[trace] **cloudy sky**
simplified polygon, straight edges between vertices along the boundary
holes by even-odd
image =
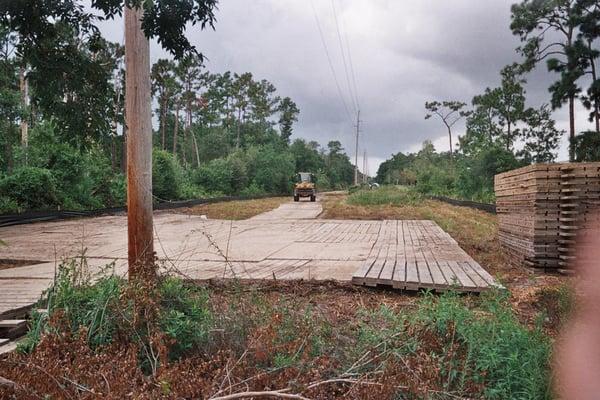
[[[354,92],[352,69],[356,84],[356,95],[361,111],[362,128],[359,154],[367,150],[370,174],[374,174],[379,163],[394,153],[416,151],[426,139],[431,139],[439,150],[448,150],[447,136],[441,121],[424,119],[424,103],[428,100],[456,99],[469,103],[474,95],[499,84],[499,71],[503,66],[519,59],[515,51],[520,42],[509,30],[511,0],[334,0],[346,61],[344,66],[331,0],[220,0],[215,31],[202,31],[197,27],[188,28],[188,38],[208,57],[207,68],[214,72],[251,72],[258,78],[274,82],[281,96],[289,96],[300,106],[301,113],[293,136],[318,141],[324,145],[330,140],[339,140],[353,157],[354,149],[354,106],[348,83]],[[542,66],[528,77],[528,105],[536,107],[549,100],[547,89],[553,78]],[[113,21],[104,27],[105,34],[112,40],[123,42],[121,21]],[[567,107],[554,112],[560,129],[567,129]],[[577,116],[578,131],[589,125],[582,109]],[[153,60],[166,55],[157,44],[152,44],[151,51]],[[566,139],[559,153],[559,159],[567,159]],[[464,125],[456,125],[456,134],[464,133]],[[325,46],[330,55],[334,76],[326,56]],[[340,85],[342,95],[336,86],[334,75]],[[319,24],[323,34],[323,41],[319,33]],[[352,64],[348,58],[349,47]]]

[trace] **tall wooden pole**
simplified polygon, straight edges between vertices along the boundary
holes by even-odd
[[[156,269],[154,263],[153,238],[152,193],[152,147],[151,92],[149,49],[149,41],[142,30],[141,23],[143,12],[141,8],[133,9],[126,7],[125,12],[125,50],[126,72],[126,120],[128,136],[127,141],[127,167],[128,247],[129,275],[130,279],[143,280],[154,279],[156,275]]]

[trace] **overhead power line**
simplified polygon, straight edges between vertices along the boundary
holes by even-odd
[[[314,4],[313,0],[310,1],[310,2],[319,33],[328,62],[330,69],[334,79],[335,84],[337,88],[338,94],[343,105],[350,122],[352,123],[353,118],[346,102],[337,77],[328,48],[326,43],[318,16]]]
[[[335,0],[331,0],[331,4],[336,28],[337,36],[341,54],[348,90],[354,109],[354,113],[358,111],[357,97],[353,90],[352,86],[350,82],[350,76],[348,70],[348,66],[346,60],[346,56],[343,43],[338,20],[336,7],[335,6]]]
[[[345,22],[343,17],[339,20],[341,20],[342,30],[344,34],[348,58],[352,80],[354,92],[355,100],[357,107],[357,109],[360,109],[359,95],[357,87],[355,71],[353,64],[353,62],[350,44],[349,45],[348,33]]]

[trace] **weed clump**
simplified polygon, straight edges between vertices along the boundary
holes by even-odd
[[[31,328],[23,341],[19,344],[18,351],[22,353],[31,353],[40,342],[45,335],[63,335],[67,334],[84,340],[91,349],[99,349],[110,345],[116,341],[122,342],[132,340],[135,345],[139,346],[142,354],[151,354],[147,346],[157,345],[151,341],[163,336],[169,359],[176,359],[184,355],[207,348],[213,319],[205,290],[197,286],[187,285],[180,279],[167,277],[160,280],[156,288],[149,289],[155,293],[145,293],[150,308],[157,308],[150,313],[156,316],[153,321],[139,321],[134,302],[133,286],[129,286],[125,279],[117,276],[104,269],[96,277],[88,274],[85,259],[61,264],[54,284],[47,292],[45,302],[48,311],[35,311],[32,316]],[[152,360],[155,368],[157,360]]]

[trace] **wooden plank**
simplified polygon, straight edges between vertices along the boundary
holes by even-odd
[[[457,277],[460,284],[463,288],[470,289],[474,289],[478,287],[471,279],[463,269],[460,264],[455,261],[448,261],[447,263],[449,268],[454,272],[454,276]]]
[[[380,251],[381,251],[381,248],[377,246],[373,246],[369,255],[369,256],[358,270],[354,272],[352,278],[352,282],[356,284],[363,285],[365,284],[365,279],[371,268],[376,261]]]
[[[389,246],[383,245],[375,261],[366,275],[364,281],[366,286],[377,286],[380,275],[384,267],[389,249]]]
[[[8,319],[6,320],[0,320],[0,329],[10,329],[17,328],[25,326],[27,322],[26,320],[14,319]]]
[[[416,261],[413,259],[407,259],[406,266],[406,276],[405,283],[406,283],[405,287],[408,289],[412,289],[414,290],[419,289],[419,285],[420,283]]]
[[[428,254],[426,258],[427,263],[433,280],[433,287],[436,289],[443,289],[450,285],[449,284],[437,262],[433,256],[433,254]]]
[[[389,244],[388,247],[388,251],[386,257],[385,264],[380,274],[379,280],[379,284],[386,285],[393,285],[393,278],[396,265],[397,248],[397,244]]]

